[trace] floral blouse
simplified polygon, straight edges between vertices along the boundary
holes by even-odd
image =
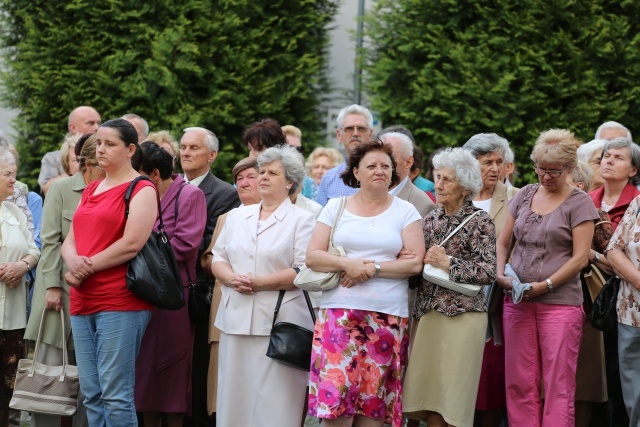
[[[447,216],[442,207],[430,212],[425,219],[423,230],[427,249],[441,242],[459,225],[470,215],[477,211],[480,211],[461,229],[444,244],[445,251],[451,258],[450,279],[462,283],[471,283],[479,285],[488,285],[494,282],[496,275],[496,235],[494,223],[488,213],[473,206],[472,202],[468,201],[451,216]],[[418,319],[426,313],[431,308],[450,316],[470,311],[486,311],[487,309],[483,290],[473,298],[431,283],[423,279],[419,287],[413,312],[413,316]]]
[[[640,219],[638,216],[640,208],[640,195],[633,199],[613,235],[608,246],[607,250],[616,249],[621,250],[630,260],[636,268],[640,268]],[[629,326],[640,327],[640,292],[631,284],[621,279],[621,283],[617,300],[617,306],[618,322]]]

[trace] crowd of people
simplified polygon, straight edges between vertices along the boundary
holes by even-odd
[[[93,107],[79,106],[69,115],[68,132],[59,150],[44,155],[38,181],[44,199],[16,180],[18,156],[14,148],[0,137],[0,358],[0,427],[16,424],[10,405],[18,360],[26,356],[24,343],[38,338],[42,316],[46,317],[38,354],[39,362],[60,366],[65,343],[70,361],[77,365],[81,384],[73,426],[302,426],[307,416],[320,418],[325,426],[436,426],[640,426],[639,364],[640,348],[640,189],[640,151],[627,128],[616,122],[605,122],[587,144],[565,129],[541,131],[530,156],[538,182],[515,188],[514,155],[506,139],[492,132],[473,135],[458,147],[434,150],[427,163],[410,130],[397,124],[374,135],[371,111],[354,103],[338,113],[336,136],[345,154],[334,148],[316,147],[305,160],[302,130],[267,118],[249,125],[241,136],[248,155],[232,168],[233,185],[210,172],[220,148],[216,134],[202,127],[187,127],[178,141],[167,131],[149,132],[148,122],[134,113],[104,122]],[[177,310],[161,310],[126,289],[127,264],[160,226],[159,214],[177,261],[186,302],[196,293],[211,306],[196,316],[189,304]],[[277,319],[314,331],[307,373],[266,356],[277,305]],[[616,328],[603,332],[591,327],[588,316],[597,293],[586,280],[596,271],[605,278],[620,276]],[[340,274],[339,286],[323,292],[310,292],[312,307],[293,281],[302,269]],[[61,416],[32,412],[31,426],[61,426]],[[449,280],[428,279],[421,274],[426,265],[443,271]],[[130,184],[142,174],[149,179],[138,181],[125,203]],[[342,247],[344,255],[336,255],[333,246]]]

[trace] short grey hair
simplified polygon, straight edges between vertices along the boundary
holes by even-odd
[[[137,119],[141,121],[143,125],[143,136],[148,136],[149,132],[149,126],[147,121],[140,116],[134,113],[128,113],[124,115],[120,118],[127,120],[128,119]]]
[[[595,134],[594,140],[595,139],[601,139],[601,134],[603,130],[610,128],[621,129],[627,132],[627,138],[632,141],[632,137],[631,133],[628,128],[627,128],[623,125],[617,122],[613,121],[607,121],[599,126]]]
[[[508,149],[504,157],[504,163],[506,164],[510,163],[514,163],[515,159],[515,155],[513,151],[509,146]]]
[[[370,110],[357,104],[353,104],[340,110],[336,119],[336,122],[338,126],[338,129],[342,130],[343,121],[346,116],[350,114],[357,114],[363,116],[365,119],[370,130],[373,128],[373,117]]]
[[[454,171],[458,182],[471,193],[464,199],[468,201],[472,200],[482,188],[482,179],[479,162],[469,151],[463,148],[458,147],[456,148],[448,148],[435,155],[432,161],[435,170],[445,167]]]
[[[603,154],[609,150],[612,149],[628,148],[630,153],[632,166],[636,167],[637,170],[636,175],[630,178],[630,182],[634,185],[640,184],[640,147],[629,139],[627,138],[617,138],[606,142],[603,149]]]
[[[571,176],[574,182],[575,183],[579,182],[583,182],[584,186],[584,191],[589,192],[590,190],[594,174],[593,170],[587,163],[579,161],[578,163],[571,173]]]
[[[188,127],[183,130],[184,134],[191,131],[200,132],[205,135],[205,142],[210,152],[219,152],[219,142],[217,136],[211,131],[205,128],[199,127]]]
[[[280,160],[282,164],[285,172],[285,178],[293,183],[289,191],[289,195],[294,194],[302,184],[305,177],[304,158],[302,154],[293,147],[286,145],[280,145],[275,147],[271,147],[267,149],[258,156],[258,166],[261,170],[264,164],[265,164]]]
[[[607,144],[608,140],[599,139],[595,139],[587,143],[580,145],[577,150],[578,161],[588,163],[594,153],[601,149]]]
[[[413,147],[414,145],[411,139],[406,135],[402,133],[398,132],[390,132],[388,133],[382,134],[379,138],[383,143],[392,144],[390,139],[396,139],[400,141],[399,150],[398,150],[403,157],[406,158],[413,156]]]
[[[16,159],[14,155],[8,147],[0,146],[0,165],[12,165],[16,164]]]
[[[462,148],[469,150],[476,158],[499,151],[502,152],[503,160],[507,157],[507,153],[509,150],[509,144],[507,140],[494,133],[482,133],[474,135],[464,144]]]

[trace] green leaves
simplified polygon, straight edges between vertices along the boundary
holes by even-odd
[[[0,0],[0,42],[6,49],[8,72],[1,77],[5,87],[4,104],[21,111],[15,124],[19,132],[20,174],[33,187],[39,171],[40,161],[44,153],[58,148],[66,130],[68,113],[80,104],[96,107],[104,121],[133,111],[148,120],[151,130],[168,129],[178,138],[186,126],[202,126],[214,130],[221,142],[221,151],[213,172],[230,181],[231,166],[249,153],[241,143],[242,129],[257,119],[271,117],[283,124],[294,124],[303,130],[305,143],[311,145],[323,141],[323,126],[318,109],[321,98],[328,88],[325,72],[327,40],[326,29],[336,11],[338,0],[275,0],[271,1],[227,0],[198,0],[186,2],[174,0],[152,0],[132,6],[121,0],[71,0],[64,2],[49,2],[41,0]]]

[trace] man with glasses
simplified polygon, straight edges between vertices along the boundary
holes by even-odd
[[[342,109],[339,113],[336,120],[338,127],[336,134],[338,140],[344,145],[345,155],[345,162],[328,171],[323,177],[317,193],[316,200],[320,205],[325,206],[330,198],[353,195],[358,189],[346,186],[342,180],[341,175],[346,169],[348,159],[352,151],[359,145],[370,141],[372,136],[373,120],[371,112],[367,108],[354,104]]]

